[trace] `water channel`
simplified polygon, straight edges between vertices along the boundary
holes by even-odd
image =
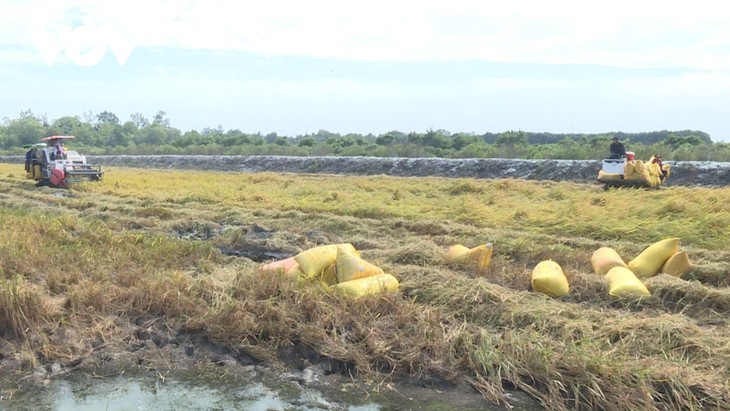
[[[247,378],[228,376],[205,377],[177,376],[162,376],[149,373],[135,375],[125,374],[103,377],[85,374],[48,379],[37,383],[3,387],[0,399],[0,410],[15,411],[35,411],[42,410],[65,411],[138,411],[197,410],[294,411],[388,411],[423,410],[432,411],[455,410],[463,411],[480,410],[505,410],[481,400],[476,396],[468,399],[457,393],[443,393],[441,399],[432,395],[420,395],[416,392],[404,393],[370,393],[352,384],[344,384],[340,387],[318,388],[309,388],[293,382],[266,376]],[[514,410],[538,410],[534,405],[519,398]]]

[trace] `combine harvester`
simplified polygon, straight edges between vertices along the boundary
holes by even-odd
[[[69,150],[63,145],[65,141],[74,140],[75,136],[50,136],[42,139],[43,143],[35,144],[27,147],[29,151],[26,157],[26,177],[37,181],[36,186],[48,186],[56,188],[68,188],[70,184],[86,181],[98,181],[102,180],[104,173],[101,166],[88,164],[85,156],[80,154],[76,151]]]
[[[602,162],[602,167],[598,174],[597,180],[604,185],[605,190],[614,187],[658,188],[666,184],[670,174],[670,164],[661,164],[661,157],[652,156],[646,163],[640,160],[634,160],[634,152],[627,152],[627,157],[616,159],[604,159]]]

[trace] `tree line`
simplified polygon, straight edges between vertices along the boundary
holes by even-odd
[[[559,134],[508,130],[504,132],[479,134],[430,129],[422,132],[391,131],[377,135],[350,133],[345,135],[324,130],[297,136],[283,136],[276,133],[245,133],[238,129],[224,130],[221,126],[183,132],[174,127],[164,111],[159,111],[151,118],[135,112],[124,123],[112,112],[104,111],[95,115],[90,112],[50,120],[44,115],[35,115],[28,109],[15,118],[5,118],[0,126],[0,151],[6,154],[22,154],[24,145],[36,143],[43,137],[54,135],[76,135],[73,147],[87,154],[185,154],[240,155],[354,156],[403,157],[482,158],[563,159],[599,159],[607,156],[611,137],[616,136],[639,158],[647,158],[653,154],[659,154],[667,160],[730,161],[730,144],[721,142],[714,143],[708,134],[699,130],[657,131],[637,133],[613,132],[589,134]]]

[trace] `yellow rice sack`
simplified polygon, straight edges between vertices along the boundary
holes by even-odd
[[[258,268],[259,273],[273,273],[278,271],[282,273],[286,273],[293,267],[297,265],[297,263],[293,256],[285,259],[271,262],[263,265]]]
[[[333,289],[339,290],[352,297],[360,297],[366,295],[378,294],[389,291],[394,292],[398,290],[399,286],[398,280],[393,276],[389,274],[379,274],[377,275],[371,276],[339,283],[332,286]]]
[[[659,171],[658,165],[655,163],[653,163],[649,162],[646,166],[648,171],[651,176],[655,176],[658,175]]]
[[[463,263],[469,250],[469,248],[460,244],[457,244],[452,246],[447,250],[446,259],[447,263],[455,263],[459,264]]]
[[[493,247],[491,243],[487,243],[470,249],[462,245],[458,244],[450,247],[447,253],[446,258],[448,263],[459,264],[475,269],[477,273],[482,274],[486,272],[491,260],[493,252]]]
[[[599,275],[605,275],[612,267],[618,266],[627,267],[627,265],[615,250],[609,247],[601,247],[594,252],[591,258],[591,264],[595,273]]]
[[[680,251],[671,256],[663,265],[660,271],[664,273],[678,277],[680,277],[689,270],[692,266],[687,254],[685,251]]]
[[[665,172],[666,170],[666,177],[669,177],[671,173],[671,168],[670,164],[663,164],[662,168]]]
[[[334,244],[315,247],[302,252],[294,257],[302,272],[308,277],[315,277],[320,275],[327,267],[335,262],[337,255],[337,250],[338,246],[341,246],[355,255],[359,255],[356,249],[350,243],[345,243],[343,244]]]
[[[487,243],[473,248],[468,251],[467,255],[466,264],[476,269],[476,272],[482,274],[486,272],[488,267],[490,263],[493,252],[493,247],[491,243]]]
[[[625,165],[623,170],[624,178],[627,179],[631,177],[631,176],[635,174],[635,167],[634,162],[630,161],[627,161]]]
[[[668,238],[657,242],[649,246],[628,263],[628,268],[640,278],[644,278],[653,276],[659,273],[665,262],[673,255],[678,252],[679,238]]]
[[[321,281],[328,285],[331,285],[336,284],[337,280],[336,275],[336,263],[334,263],[327,267],[323,272],[320,278]]]
[[[543,293],[552,297],[559,297],[565,295],[569,292],[569,286],[568,281],[560,265],[552,260],[546,260],[540,262],[534,267],[531,278],[531,282],[533,290]]]
[[[620,180],[621,178],[621,174],[615,173],[607,173],[602,170],[599,170],[598,179],[601,180],[611,181],[612,180]]]
[[[616,298],[649,297],[651,294],[643,283],[636,276],[631,270],[625,267],[618,266],[609,270],[605,277],[608,284],[609,291],[609,295]]]
[[[338,283],[339,283],[375,275],[384,274],[383,270],[379,267],[364,260],[358,256],[353,254],[347,249],[344,247],[338,247],[337,252],[335,265],[336,267],[336,278]]]
[[[643,174],[646,170],[646,166],[644,162],[640,160],[636,160],[634,163],[634,172],[637,174]]]
[[[628,176],[624,176],[624,179],[627,180],[631,181],[644,180],[644,174],[639,174],[635,173],[633,174]]]
[[[297,280],[302,278],[303,274],[298,264],[296,263],[285,273],[285,277],[286,277],[292,280]]]

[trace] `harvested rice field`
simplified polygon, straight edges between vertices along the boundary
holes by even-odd
[[[0,373],[17,382],[44,373],[99,373],[103,370],[150,370],[163,376],[172,370],[187,370],[213,363],[228,370],[259,364],[283,370],[315,368],[317,372],[367,384],[369,390],[391,390],[408,383],[440,392],[468,390],[497,405],[511,406],[517,392],[547,409],[606,409],[651,410],[730,409],[730,191],[726,188],[670,187],[660,190],[608,189],[596,184],[508,179],[362,176],[107,168],[103,182],[78,185],[69,190],[35,187],[17,164],[0,164]],[[361,256],[398,280],[398,290],[353,298],[313,278],[294,278],[278,272],[259,272],[262,264],[291,257],[319,245],[351,243]],[[590,260],[597,248],[612,247],[627,264],[650,245],[667,238],[677,238],[693,265],[679,277],[661,273],[641,279],[651,295],[640,298],[612,298],[604,276],[595,273]],[[532,289],[532,268],[545,259],[559,263],[569,284],[569,293],[555,298]],[[484,270],[448,263],[447,252],[456,243],[469,248],[491,243],[492,259]]]

